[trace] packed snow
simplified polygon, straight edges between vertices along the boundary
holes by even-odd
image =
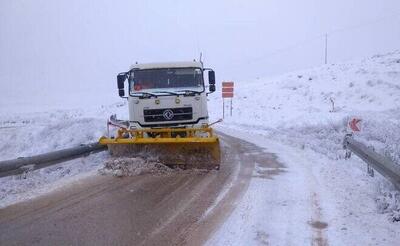
[[[148,173],[153,174],[167,174],[172,172],[173,170],[165,165],[164,165],[156,160],[152,160],[146,159],[139,157],[118,157],[116,158],[110,158],[105,161],[103,168],[99,170],[101,174],[106,174],[104,175],[110,174],[118,177],[129,176],[135,176]]]
[[[400,50],[388,54],[379,55],[359,61],[328,65],[312,69],[295,72],[274,78],[258,79],[254,81],[235,81],[235,97],[233,101],[233,117],[226,115],[223,123],[217,124],[218,129],[241,137],[254,142],[276,154],[288,171],[272,179],[253,178],[248,191],[231,216],[211,240],[210,244],[238,245],[242,242],[252,242],[256,244],[282,244],[287,236],[293,237],[303,243],[327,239],[334,244],[372,243],[389,244],[400,240],[396,233],[400,223],[392,223],[400,217],[400,196],[386,180],[378,175],[372,178],[367,175],[365,164],[354,155],[350,160],[344,160],[343,138],[348,131],[348,121],[353,118],[361,119],[361,132],[354,133],[356,138],[400,164]],[[29,110],[29,103],[24,106],[18,104],[18,108],[24,108],[24,112],[14,112],[12,102],[2,102],[2,108],[8,108],[0,113],[0,160],[32,155],[95,141],[106,132],[105,122],[109,115],[116,113],[119,118],[127,118],[127,103],[117,98],[107,104],[76,108],[65,106],[59,110]],[[57,187],[89,175],[98,175],[108,157],[105,152],[32,172],[22,176],[0,178],[0,208],[49,191],[48,187]],[[218,92],[209,96],[209,109],[211,122],[222,117],[222,100]],[[126,167],[126,159],[108,162],[108,169],[117,176],[136,172]],[[311,210],[298,214],[289,213],[283,218],[279,216],[289,208],[296,211],[318,199],[319,207],[324,208],[319,214]],[[304,229],[289,226],[293,219],[309,222],[307,233],[303,236]],[[354,241],[354,233],[360,235],[366,231],[368,235],[362,237],[360,242]],[[300,194],[286,194],[285,190],[290,191],[297,190]],[[274,187],[278,187],[283,193],[276,194]],[[268,221],[277,222],[273,229]],[[317,233],[314,238],[306,237],[311,234]],[[262,166],[255,170],[263,173]],[[318,222],[328,223],[326,228]],[[303,192],[307,193],[306,197],[299,196]],[[315,198],[314,193],[322,197]],[[238,242],[233,238],[242,238]]]
[[[210,239],[206,245],[372,245],[396,245],[400,239],[398,223],[392,223],[388,218],[387,214],[379,214],[375,200],[379,192],[375,182],[371,182],[370,178],[361,167],[361,162],[349,162],[345,160],[338,161],[315,152],[311,149],[303,149],[282,144],[273,139],[258,132],[254,133],[237,129],[220,128],[226,133],[241,138],[265,148],[266,152],[275,153],[284,167],[269,178],[264,178],[260,173],[271,171],[260,165],[254,170],[249,188],[230,216]]]

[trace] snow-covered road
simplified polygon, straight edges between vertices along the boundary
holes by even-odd
[[[223,128],[224,132],[253,143],[276,155],[278,167],[264,167],[263,163],[257,163],[248,189],[232,214],[222,226],[206,244],[211,245],[396,245],[400,239],[399,227],[389,221],[386,215],[378,214],[374,197],[374,185],[369,182],[367,175],[359,172],[353,173],[348,171],[347,167],[348,163],[344,160],[339,163],[309,150],[295,148],[280,144],[259,134],[253,134],[245,131],[231,130]],[[265,177],[264,174],[279,174]]]
[[[0,209],[0,238],[3,242],[43,244],[76,244],[83,245],[94,242],[98,245],[115,244],[155,245],[161,243],[199,245],[205,243],[209,245],[396,245],[400,237],[397,232],[396,224],[390,223],[385,214],[377,214],[373,188],[366,175],[364,180],[361,173],[349,173],[346,168],[347,162],[339,163],[307,150],[298,149],[277,143],[261,135],[221,126],[224,155],[221,171],[203,172],[181,172],[156,175],[149,174],[120,178],[109,176],[101,176],[94,171],[71,181],[51,181],[59,188],[49,193],[44,192],[36,198]],[[99,164],[91,166],[93,170],[99,168]],[[225,134],[239,137],[233,139]]]
[[[36,198],[0,209],[0,241],[12,245],[150,245],[203,244],[231,212],[246,190],[251,179],[256,162],[272,168],[278,165],[258,147],[242,140],[222,135],[224,154],[221,170],[208,172],[192,170],[171,172],[156,174],[149,173],[121,178],[109,175],[104,176],[94,173],[81,179],[69,183],[52,192],[43,194]],[[53,184],[58,185],[56,180]]]

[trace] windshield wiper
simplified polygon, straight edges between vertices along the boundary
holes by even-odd
[[[186,94],[197,94],[197,92],[200,96],[201,92],[193,90],[180,90],[177,92],[184,92]]]
[[[136,94],[137,93],[141,93],[142,95],[142,97],[153,97],[151,96],[157,97],[157,95],[152,93],[146,92],[133,92]]]
[[[166,91],[156,91],[153,93],[167,93],[167,94],[179,96],[180,94],[174,92]]]

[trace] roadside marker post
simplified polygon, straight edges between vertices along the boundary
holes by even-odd
[[[223,108],[223,119],[225,116],[225,98],[230,98],[230,116],[232,116],[233,103],[234,89],[234,82],[230,82],[232,81],[228,82],[222,82],[222,90]]]

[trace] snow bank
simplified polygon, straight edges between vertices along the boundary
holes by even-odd
[[[8,206],[12,204],[30,199],[63,187],[66,185],[74,183],[89,176],[96,175],[98,170],[103,166],[104,160],[109,155],[105,152],[102,152],[90,155],[86,157],[76,159],[45,168],[31,171],[18,175],[0,178],[0,208]]]
[[[84,109],[62,110],[35,113],[15,114],[0,114],[0,160],[12,159],[23,156],[29,156],[43,153],[97,141],[99,137],[106,134],[106,120],[112,114],[118,113],[125,116],[128,112],[126,102],[121,102],[112,104],[108,106],[102,106]]]

